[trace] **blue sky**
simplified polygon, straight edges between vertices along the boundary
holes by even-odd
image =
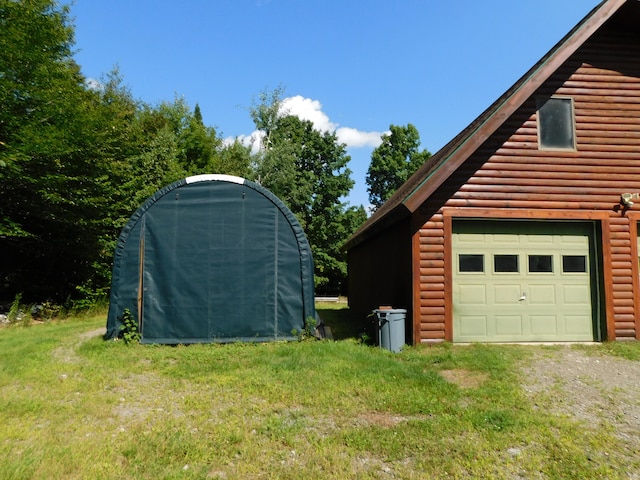
[[[414,124],[420,133],[422,147],[435,153],[502,94],[594,7],[600,0],[394,0],[182,0],[75,0],[71,12],[76,30],[76,59],[86,77],[97,80],[117,66],[135,98],[154,104],[182,97],[192,107],[199,103],[205,124],[212,126],[224,137],[249,137],[254,129],[248,110],[261,92],[283,86],[289,112],[312,120],[319,129],[335,130],[339,139],[347,144],[356,186],[347,200],[353,205],[368,205],[365,178],[372,151],[390,125]]]

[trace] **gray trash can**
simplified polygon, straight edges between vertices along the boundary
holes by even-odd
[[[377,319],[376,334],[379,346],[396,353],[400,351],[405,342],[405,329],[406,309],[377,309],[373,311]]]

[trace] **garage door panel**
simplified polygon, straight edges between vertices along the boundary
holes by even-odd
[[[587,336],[587,340],[593,340],[591,329],[585,327],[588,323],[587,324],[588,319],[590,322],[590,316],[586,315],[565,315],[565,330],[567,334],[575,334]]]
[[[566,246],[570,246],[583,247],[584,249],[588,249],[588,242],[589,240],[587,236],[565,235],[559,235],[558,238],[561,243]]]
[[[504,336],[506,335],[510,337],[514,336],[519,336],[523,335],[524,331],[523,324],[523,317],[520,315],[495,315],[496,335],[499,336]]]
[[[495,285],[493,289],[493,303],[500,305],[512,305],[517,306],[519,300],[522,294],[522,286],[518,284],[519,285]]]
[[[554,244],[554,235],[526,235],[523,240],[531,247],[534,247],[540,245],[545,246],[543,245],[549,246]]]
[[[530,315],[530,324],[531,334],[539,336],[541,335],[554,336],[558,335],[558,317],[555,315]]]
[[[518,245],[519,241],[519,236],[514,234],[495,234],[491,236],[491,240],[490,240],[493,244],[506,245]]]
[[[485,284],[466,284],[464,285],[459,285],[457,292],[459,296],[459,303],[462,305],[479,305],[487,307],[487,288]]]
[[[480,336],[487,336],[488,332],[487,327],[487,317],[479,315],[461,315],[458,319],[459,334],[463,342],[465,337],[469,337],[469,341]]]
[[[475,245],[485,243],[485,235],[483,234],[473,234],[469,233],[462,236],[458,239],[458,240],[460,244],[466,244]]]
[[[582,285],[562,285],[562,290],[565,304],[570,305],[583,306],[589,304],[590,294],[590,290],[588,286]]]
[[[529,290],[528,301],[529,305],[550,306],[554,306],[557,304],[556,285],[552,284],[545,285],[530,285]]]

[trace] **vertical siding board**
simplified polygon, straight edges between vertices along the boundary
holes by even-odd
[[[587,218],[594,212],[602,213],[601,223],[606,334],[608,339],[640,338],[640,302],[633,293],[639,290],[639,275],[636,225],[640,215],[640,200],[628,212],[620,207],[620,193],[640,191],[640,36],[621,33],[618,29],[605,26],[590,39],[554,74],[488,139],[468,159],[428,200],[444,207],[425,223],[414,237],[414,285],[420,285],[414,295],[415,341],[452,340],[451,228],[452,216],[441,214],[452,209],[487,211],[499,209],[513,211],[513,218],[543,218],[542,212],[557,212],[557,218]],[[537,139],[536,96],[569,95],[575,100],[577,150],[553,151],[539,149]],[[444,300],[444,313],[438,302],[425,301],[424,295]]]
[[[447,240],[445,247],[445,292],[445,298],[448,299],[447,307],[445,310],[445,339],[448,341],[453,341],[453,304],[452,297],[453,293],[452,276],[453,261],[451,244],[452,232],[452,218],[449,216],[444,216],[444,235]]]
[[[423,255],[421,248],[421,230],[419,230],[412,235],[412,295],[412,315],[413,335],[414,343],[419,343],[424,339],[421,330],[422,320],[422,316],[420,307],[423,288],[420,278],[420,264],[422,263]],[[430,257],[428,253],[424,254],[425,261],[429,261]]]

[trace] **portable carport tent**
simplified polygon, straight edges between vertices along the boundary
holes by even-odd
[[[311,251],[303,230],[293,214],[277,197],[260,185],[238,177],[223,175],[200,175],[181,180],[159,190],[134,213],[120,235],[115,251],[106,339],[116,338],[120,332],[124,313],[127,309],[137,320],[143,343],[177,344],[240,341],[263,341],[292,338],[303,329],[308,318],[315,318],[313,262]]]

